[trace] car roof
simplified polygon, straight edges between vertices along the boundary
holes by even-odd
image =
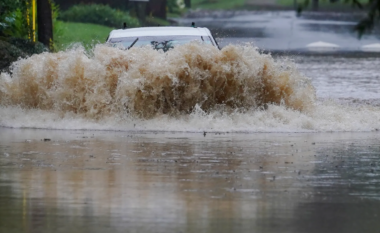
[[[111,31],[109,38],[122,38],[126,37],[149,36],[176,36],[180,35],[189,36],[209,36],[211,35],[210,31],[206,28],[202,28],[196,27],[197,28],[189,27],[140,27],[142,28],[120,29]]]

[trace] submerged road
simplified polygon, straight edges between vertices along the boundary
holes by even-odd
[[[336,44],[340,46],[339,51],[359,51],[361,47],[368,44],[377,43],[380,41],[380,34],[376,32],[372,34],[364,35],[360,41],[357,34],[353,29],[356,24],[363,16],[359,15],[343,13],[316,13],[306,12],[298,18],[294,11],[209,11],[205,12],[201,11],[195,11],[190,13],[186,18],[174,19],[181,25],[190,25],[193,21],[198,26],[204,26],[210,28],[220,39],[222,46],[226,45],[230,43],[253,43],[261,49],[274,51],[297,50],[305,50],[308,44],[319,41]]]
[[[216,232],[276,232],[295,233],[376,232],[380,227],[380,156],[378,133],[354,133],[290,134],[286,133],[272,134],[227,134],[209,133],[205,136],[201,134],[172,133],[154,134],[115,132],[67,131],[7,129],[2,128],[0,134],[0,232],[93,232]]]

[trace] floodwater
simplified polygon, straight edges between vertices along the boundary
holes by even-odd
[[[320,41],[337,44],[340,52],[359,51],[361,46],[379,42],[379,30],[377,27],[373,33],[366,34],[359,40],[354,28],[358,21],[366,15],[345,13],[332,13],[304,12],[299,18],[294,11],[259,11],[255,12],[249,11],[222,11],[198,12],[196,11],[191,13],[186,18],[174,19],[181,25],[191,25],[191,22],[195,22],[197,26],[210,28],[219,39],[221,46],[231,43],[253,43],[261,49],[273,51],[303,51],[309,43]]]
[[[147,49],[124,51],[99,45],[90,56],[81,47],[56,54],[43,54],[19,61],[14,65],[12,74],[0,73],[0,232],[233,232],[287,232],[292,233],[315,232],[377,232],[380,227],[380,97],[379,54],[354,53],[360,44],[375,41],[376,36],[367,36],[365,39],[346,46],[347,53],[324,54],[320,53],[299,55],[287,52],[296,46],[273,56],[261,54],[251,45],[226,45],[222,51],[196,44],[187,45],[166,54]],[[269,45],[264,49],[273,50],[286,48],[271,37],[257,41],[255,36],[251,35],[244,38],[256,44]],[[238,43],[241,37],[230,37],[226,39]],[[266,26],[277,27],[277,21]],[[200,102],[195,107],[192,101]]]
[[[312,56],[289,56],[297,65],[298,70],[305,74],[312,79],[312,83],[316,90],[317,97],[322,98],[338,99],[342,100],[346,99],[357,100],[371,100],[374,102],[378,101],[380,97],[380,74],[379,70],[380,60],[380,52],[378,56],[365,56],[365,54],[347,54],[331,56],[320,56],[316,55]]]
[[[37,130],[29,129],[1,129],[0,134],[0,232],[7,232],[376,232],[380,226],[380,141],[378,133],[342,133],[290,134],[284,133],[262,134],[245,134],[209,133],[205,135],[186,133],[172,133],[152,134],[117,132]]]

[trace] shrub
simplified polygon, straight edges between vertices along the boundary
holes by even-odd
[[[10,38],[0,37],[0,73],[3,71],[9,72],[9,68],[11,64],[19,58],[25,58],[34,54],[37,54],[48,51],[46,47],[42,43],[38,42],[32,42],[28,39],[16,38]]]
[[[136,27],[139,25],[138,20],[130,16],[128,12],[120,11],[112,8],[107,5],[93,4],[88,5],[80,4],[81,5],[76,5],[70,8],[62,13],[59,18],[64,21],[76,22],[85,23],[90,23],[119,28],[122,27],[123,23],[126,22],[128,27]]]
[[[19,49],[15,46],[5,41],[0,40],[0,73],[4,71],[8,72],[9,70],[9,66],[20,57],[25,57],[25,54]]]
[[[20,7],[12,12],[8,12],[8,16],[4,18],[3,24],[3,28],[0,28],[1,33],[4,37],[6,41],[17,47],[24,52],[29,55],[36,53],[40,53],[46,50],[41,43],[35,42],[37,43],[32,42],[33,31],[32,22],[31,24],[32,16],[32,12],[31,5],[26,3],[29,1],[24,0],[20,3]],[[52,2],[51,7],[52,5],[53,31],[54,36],[61,36],[61,28],[58,21],[56,20],[59,13],[59,7]],[[39,32],[35,31],[36,39]]]
[[[185,7],[184,0],[167,0],[167,8],[169,13],[179,14],[180,15],[185,12]]]
[[[1,0],[0,3],[0,33],[1,33],[3,29],[7,27],[7,23],[3,21],[6,21],[7,17],[9,17],[9,14],[18,9],[21,5],[20,1],[10,0]]]
[[[19,49],[24,53],[29,56],[35,54],[39,54],[48,51],[47,49],[42,43],[38,42],[33,42],[27,39],[19,38],[8,38],[7,42],[8,42]]]

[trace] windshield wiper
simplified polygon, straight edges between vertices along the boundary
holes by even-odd
[[[139,39],[138,37],[137,39],[133,41],[133,42],[128,48],[128,50],[134,46]]]

